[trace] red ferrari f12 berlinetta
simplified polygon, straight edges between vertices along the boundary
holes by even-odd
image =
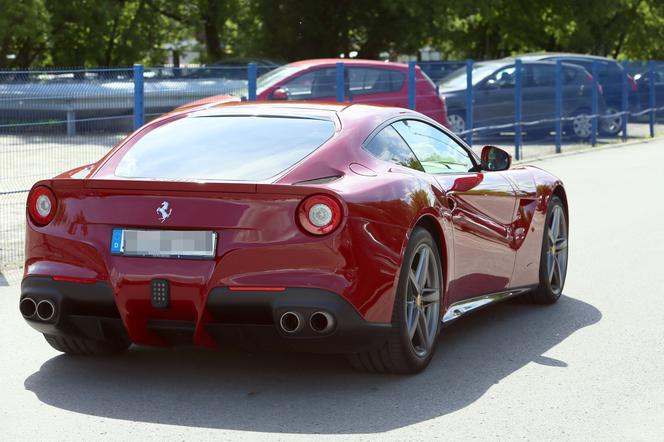
[[[556,177],[534,166],[511,166],[511,156],[495,146],[485,146],[479,155],[446,128],[419,113],[399,108],[349,104],[243,102],[189,107],[157,118],[129,136],[95,164],[85,165],[34,185],[28,197],[26,260],[20,300],[20,313],[53,347],[66,353],[95,355],[125,351],[132,343],[160,346],[183,344],[217,347],[235,343],[345,354],[356,369],[398,373],[414,373],[423,370],[431,360],[441,328],[468,312],[516,295],[540,304],[553,303],[560,297],[567,269],[568,214],[565,188]]]

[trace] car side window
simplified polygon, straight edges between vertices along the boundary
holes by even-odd
[[[579,71],[579,69],[573,69],[568,67],[564,67],[563,70],[563,82],[564,84],[568,84],[573,83],[576,78]]]
[[[420,171],[424,172],[424,169],[408,145],[395,129],[391,126],[387,126],[379,132],[363,147],[376,158]]]
[[[373,94],[395,92],[401,91],[403,85],[404,79],[403,73],[395,70],[370,68],[354,68],[352,67],[348,69],[349,73],[349,88],[351,94]]]
[[[470,172],[476,166],[471,158],[471,154],[447,134],[431,125],[417,120],[401,120],[392,125],[408,144],[423,167],[425,172],[434,174],[457,173]]]
[[[305,100],[327,98],[335,97],[336,93],[336,72],[334,68],[323,68],[310,71],[302,74],[282,85],[282,88],[286,90],[289,100]]]
[[[514,88],[515,84],[516,76],[515,66],[510,66],[499,70],[492,75],[486,80],[486,84],[494,87],[505,88]]]
[[[531,75],[530,82],[533,87],[555,87],[555,66],[535,65],[530,65],[529,68]]]

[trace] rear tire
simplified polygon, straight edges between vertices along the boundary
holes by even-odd
[[[568,229],[566,213],[561,199],[556,196],[552,196],[549,201],[542,244],[539,273],[539,284],[537,288],[524,296],[526,300],[539,304],[554,304],[561,295],[566,277],[568,258]]]
[[[624,115],[620,115],[618,116],[610,117],[604,116],[600,117],[600,130],[602,134],[612,136],[616,136],[622,131],[623,121]],[[620,111],[613,107],[608,107],[605,112],[605,114],[610,115],[614,115],[619,113]]]
[[[443,280],[441,260],[433,237],[426,229],[416,228],[409,240],[399,278],[392,315],[392,326],[388,340],[375,349],[347,355],[349,361],[355,370],[399,374],[413,374],[422,371],[430,362],[436,347],[436,339],[440,330],[440,318]]]
[[[44,334],[45,339],[54,349],[67,354],[75,355],[98,356],[117,354],[123,352],[130,346],[130,342],[112,341],[98,341],[82,338],[77,338],[60,336]]]

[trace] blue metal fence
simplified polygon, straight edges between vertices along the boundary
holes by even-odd
[[[436,93],[445,97],[448,119],[458,134],[472,145],[491,144],[512,145],[516,159],[565,150],[581,143],[596,145],[637,137],[654,136],[657,123],[662,120],[664,99],[664,64],[659,62],[623,62],[619,78],[612,84],[604,77],[600,62],[594,61],[584,72],[592,81],[571,78],[566,61],[552,62],[551,78],[545,77],[540,88],[526,58],[503,63],[507,67],[505,84],[487,84],[486,63],[473,60],[423,63],[408,62],[405,78],[378,75],[374,72],[359,72],[354,66],[340,61],[326,72],[322,82],[306,78],[289,86],[287,99],[314,97],[313,87],[327,92],[330,101],[371,103],[395,105],[397,97],[402,97],[401,105],[425,113],[440,112],[440,108],[432,108],[431,96],[422,95],[427,78],[418,74],[419,69],[436,80]],[[226,95],[252,101],[265,96],[259,76],[267,71],[251,63],[244,66],[212,66],[197,68],[144,67],[138,64],[128,68],[6,71],[0,73],[0,268],[21,264],[25,197],[32,183],[77,166],[94,162],[125,136],[151,119],[178,106],[216,95]],[[587,102],[575,110],[570,105],[577,97],[570,93],[570,84],[578,80],[590,86]],[[574,130],[587,128],[587,137],[574,139]],[[612,134],[603,129],[614,122]]]

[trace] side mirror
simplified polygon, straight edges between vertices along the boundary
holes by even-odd
[[[274,90],[270,97],[271,100],[288,100],[289,96],[288,97],[288,93],[285,89],[281,88],[277,88],[279,89]]]
[[[511,162],[511,155],[505,151],[495,146],[486,145],[482,148],[481,155],[481,166],[483,170],[490,171],[500,171],[509,169]]]
[[[485,81],[483,85],[482,86],[483,89],[488,90],[493,90],[498,89],[500,88],[500,84],[494,79],[490,79],[486,81]]]

